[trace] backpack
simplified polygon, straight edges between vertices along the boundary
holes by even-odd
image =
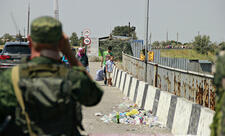
[[[98,81],[103,81],[104,79],[104,71],[105,70],[101,69],[96,72],[96,76],[95,80]]]
[[[24,130],[28,130],[30,136],[43,135],[49,134],[54,135],[69,135],[79,133],[74,126],[78,126],[81,125],[82,116],[81,112],[81,108],[80,104],[76,100],[76,98],[72,98],[71,94],[72,82],[68,79],[69,69],[62,65],[50,64],[28,64],[17,66],[12,69],[12,80],[14,89],[18,102],[20,106],[19,110],[16,110],[16,122],[20,125],[24,126]]]

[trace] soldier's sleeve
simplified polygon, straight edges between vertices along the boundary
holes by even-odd
[[[3,72],[1,70],[0,75],[0,120],[1,120],[7,116],[8,115],[13,115],[14,113],[14,108],[16,107],[17,103],[16,97],[14,93],[13,86],[11,80],[11,70],[7,70]]]
[[[84,73],[83,70],[77,71],[77,68],[76,71],[78,72],[72,72],[69,74],[70,78],[72,81],[73,82],[72,89],[73,92],[72,93],[74,98],[76,99],[82,104],[86,106],[93,106],[99,103],[102,97],[103,93],[103,92],[99,86]]]

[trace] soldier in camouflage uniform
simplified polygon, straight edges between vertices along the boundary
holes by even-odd
[[[28,135],[33,136],[67,136],[80,135],[77,126],[79,121],[76,116],[80,109],[80,104],[87,106],[93,106],[99,103],[103,94],[102,90],[97,85],[90,77],[80,62],[76,60],[74,55],[70,47],[67,36],[62,31],[62,26],[60,22],[52,17],[44,16],[45,17],[40,17],[34,20],[31,25],[31,36],[28,38],[31,45],[31,59],[26,63],[19,65],[19,66],[0,73],[0,123],[4,122],[0,128],[1,136],[7,135],[8,136],[24,136]],[[69,62],[72,68],[68,68],[61,63],[59,52],[60,51],[67,57]]]
[[[211,136],[225,136],[225,50],[224,50],[220,52],[219,55],[216,65],[216,72],[214,75],[214,84],[216,87],[216,107],[215,112],[216,112],[214,117],[213,122],[211,126]]]

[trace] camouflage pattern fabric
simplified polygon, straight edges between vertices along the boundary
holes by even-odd
[[[214,75],[214,84],[216,87],[216,105],[215,112],[216,112],[214,117],[213,122],[211,126],[211,136],[225,136],[225,55],[218,57],[218,59],[216,65],[216,73]]]
[[[31,125],[32,129],[36,134],[41,135],[56,136],[61,135],[68,136],[75,135],[79,135],[78,129],[75,127],[79,125],[80,120],[76,118],[78,112],[79,116],[80,108],[80,104],[87,106],[92,106],[96,105],[100,101],[103,94],[102,90],[99,88],[95,82],[88,78],[88,76],[83,72],[84,68],[76,67],[69,69],[63,65],[56,61],[45,57],[39,57],[32,59],[29,63],[20,65],[20,80],[19,85],[23,95],[24,101],[26,108],[31,120]],[[10,125],[5,131],[5,135],[28,135],[26,124],[24,117],[21,112],[21,109],[17,102],[10,77],[11,77],[11,70],[8,70],[0,73],[0,113],[1,123],[7,115],[12,115],[13,119]],[[13,128],[17,128],[17,131],[9,131]],[[0,135],[4,136],[4,133]],[[62,71],[60,70],[65,69]]]
[[[61,39],[62,35],[62,25],[59,21],[52,17],[47,16],[43,16],[36,19],[31,23],[31,36],[32,40],[38,43],[46,43],[44,44],[52,43],[56,43]]]

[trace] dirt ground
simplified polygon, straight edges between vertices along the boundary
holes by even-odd
[[[97,83],[102,87],[103,91],[104,89],[104,94],[102,99],[100,103],[96,106],[94,107],[83,107],[83,121],[84,129],[85,127],[87,133],[94,135],[113,135],[111,134],[118,135],[167,135],[171,135],[170,131],[166,128],[162,128],[156,127],[151,128],[147,126],[141,125],[131,125],[127,124],[127,125],[123,124],[109,123],[105,123],[99,118],[102,118],[94,115],[99,112],[105,115],[109,115],[110,112],[111,114],[114,109],[116,111],[115,106],[120,104],[126,101],[129,103],[133,103],[131,102],[133,101],[125,100],[123,95],[120,90],[114,87],[109,87],[104,85],[102,80]],[[100,63],[98,62],[90,62],[90,72],[93,78],[94,79],[95,79],[96,71],[101,68],[100,67]]]

